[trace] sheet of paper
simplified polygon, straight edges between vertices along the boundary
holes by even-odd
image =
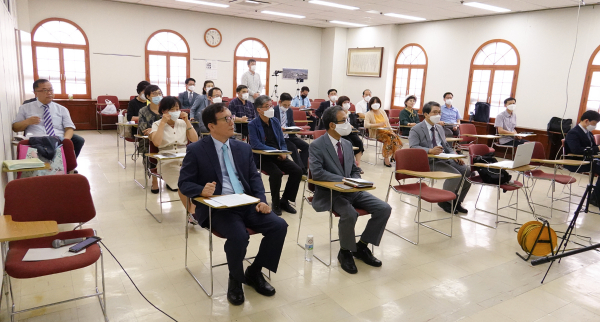
[[[263,150],[264,152],[269,153],[280,153],[287,152],[289,151],[279,150]]]
[[[461,157],[464,155],[458,154],[441,153],[437,156],[451,158]]]
[[[79,255],[85,253],[86,249],[84,249],[80,252],[76,253],[69,252],[69,247],[63,247],[55,249],[56,248],[35,248],[29,249],[25,256],[24,255],[23,261],[39,261],[55,259],[73,256]]]
[[[225,195],[217,197],[211,198],[211,200],[219,203],[228,207],[234,207],[255,202],[259,201],[260,199],[244,194],[234,194],[230,195]]]
[[[164,153],[158,156],[160,158],[180,158],[185,157],[186,153],[185,152],[182,152],[178,153]]]
[[[224,205],[220,203],[210,199],[205,199],[205,202],[210,205],[214,207],[220,207]]]

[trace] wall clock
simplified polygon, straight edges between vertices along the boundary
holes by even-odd
[[[215,47],[219,46],[222,40],[222,38],[221,34],[219,30],[215,28],[210,28],[208,29],[207,29],[204,35],[204,39],[207,45],[214,48]]]

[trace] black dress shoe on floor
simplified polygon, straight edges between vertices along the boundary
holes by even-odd
[[[291,214],[295,214],[298,212],[290,205],[289,201],[285,200],[282,200],[280,203],[280,209],[283,211],[287,212]]]
[[[158,188],[156,189],[151,189],[151,193],[156,194],[160,193],[159,192],[159,189]]]
[[[357,243],[357,251],[353,252],[353,256],[361,260],[366,264],[375,267],[380,267],[382,266],[382,262],[375,257],[373,255],[371,251],[367,245],[358,245]]]
[[[229,302],[233,305],[237,306],[243,304],[245,300],[244,294],[242,286],[242,283],[235,280],[230,277],[228,283],[228,287],[227,298]]]
[[[260,294],[266,296],[272,296],[277,292],[266,280],[260,270],[256,273],[250,273],[248,267],[245,272],[246,284],[252,287]]]
[[[437,204],[439,205],[438,206],[442,208],[445,212],[450,213],[452,212],[452,204],[449,202],[441,202]]]
[[[455,208],[455,213],[457,212],[465,214],[469,213],[468,212],[468,210],[463,207],[462,208],[462,203],[458,203]]]
[[[168,190],[175,192],[179,191],[177,190],[179,189],[175,189],[171,188],[168,184],[166,186]]]
[[[340,263],[341,268],[345,271],[350,274],[356,274],[358,271],[356,266],[354,260],[352,253],[348,250],[343,250],[341,249],[338,254],[337,258]]]
[[[281,207],[277,206],[273,204],[272,206],[272,210],[277,216],[281,216],[282,215],[282,211]]]

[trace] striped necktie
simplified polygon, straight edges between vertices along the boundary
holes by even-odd
[[[55,134],[52,119],[49,110],[49,106],[45,104],[41,106],[44,108],[44,116],[43,114],[44,121],[44,125],[46,133],[49,136],[54,136]]]

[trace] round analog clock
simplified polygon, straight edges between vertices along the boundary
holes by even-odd
[[[221,34],[218,29],[214,28],[210,28],[206,30],[204,37],[206,44],[211,47],[215,47],[219,46],[222,40]]]

